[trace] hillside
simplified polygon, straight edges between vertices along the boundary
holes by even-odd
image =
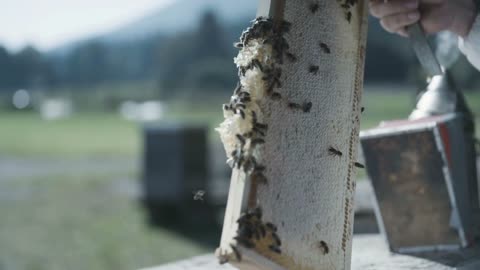
[[[148,38],[160,33],[167,35],[173,34],[193,28],[202,14],[207,11],[213,11],[218,17],[220,22],[229,25],[242,21],[247,21],[253,19],[256,13],[256,7],[258,0],[179,0],[169,6],[153,12],[138,20],[122,26],[112,32],[100,37],[101,40],[111,42],[131,41],[135,40]]]
[[[239,24],[246,25],[246,23],[255,17],[258,0],[244,0],[240,1],[234,0],[177,0],[170,5],[152,11],[141,18],[120,26],[110,32],[80,40],[76,40],[58,47],[48,52],[51,57],[64,57],[70,53],[74,49],[85,44],[95,42],[100,42],[107,45],[111,45],[115,46],[127,43],[135,43],[147,40],[155,37],[159,35],[174,35],[194,28],[202,14],[208,11],[214,12],[218,17],[221,23],[227,27],[231,27]]]

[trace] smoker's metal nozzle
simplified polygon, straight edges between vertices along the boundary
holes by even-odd
[[[433,76],[428,85],[426,90],[422,92],[420,97],[413,112],[410,114],[409,119],[416,119],[429,116],[438,115],[455,112],[457,108],[457,91],[453,82],[448,72],[443,73],[445,74]]]

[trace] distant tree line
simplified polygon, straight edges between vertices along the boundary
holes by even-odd
[[[50,84],[53,79],[53,72],[49,63],[43,55],[33,47],[27,47],[16,53],[11,53],[4,47],[0,46],[0,89],[17,88],[21,88],[34,85],[43,84]]]
[[[43,54],[31,46],[13,54],[0,46],[0,90],[16,88],[51,87],[70,85],[77,86],[90,86],[105,82],[157,80],[161,98],[168,98],[182,91],[230,91],[237,79],[237,72],[232,60],[236,52],[231,43],[237,40],[242,30],[247,26],[249,22],[240,22],[236,24],[221,24],[213,12],[207,11],[200,19],[196,29],[168,36],[160,34],[145,39],[127,43],[108,43],[96,40],[81,43],[65,52],[51,52]],[[367,82],[402,82],[414,78],[419,69],[413,55],[409,50],[408,42],[388,35],[372,22],[371,24],[367,50],[367,60],[365,73]],[[478,73],[462,61],[457,66],[457,73],[464,82],[475,83]]]

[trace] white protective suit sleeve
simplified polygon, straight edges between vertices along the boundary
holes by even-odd
[[[477,16],[467,37],[465,38],[459,38],[459,47],[462,52],[467,58],[472,65],[477,69],[480,70],[480,15]]]

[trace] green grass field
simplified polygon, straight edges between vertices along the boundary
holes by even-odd
[[[95,113],[84,113],[75,115],[71,118],[54,121],[43,121],[38,114],[30,113],[0,112],[0,155],[41,156],[72,157],[82,157],[94,155],[103,156],[133,155],[137,153],[140,145],[139,136],[139,131],[136,124],[123,120],[117,114]]]
[[[132,270],[164,263],[212,251],[213,250],[175,232],[165,229],[150,230],[145,224],[143,212],[136,201],[114,191],[115,184],[122,175],[110,174],[94,174],[85,173],[78,175],[57,175],[46,177],[0,181],[1,189],[15,195],[16,198],[6,199],[0,192],[0,269],[43,270],[87,269],[92,270]]]
[[[141,125],[121,119],[119,115],[111,113],[79,113],[68,119],[56,121],[43,121],[39,115],[32,113],[0,112],[0,155],[45,156],[69,157],[135,155],[139,153],[141,142]],[[393,92],[384,92],[367,89],[364,94],[362,104],[366,108],[361,120],[362,129],[373,127],[383,120],[406,118],[412,109],[414,101],[411,88]],[[176,102],[169,105],[169,111],[165,121],[179,121],[205,124],[211,127],[211,138],[216,139],[216,133],[212,130],[222,119],[221,105],[225,100],[218,98],[213,98],[203,103],[193,102]],[[480,93],[466,95],[472,109],[476,115],[480,115]]]

